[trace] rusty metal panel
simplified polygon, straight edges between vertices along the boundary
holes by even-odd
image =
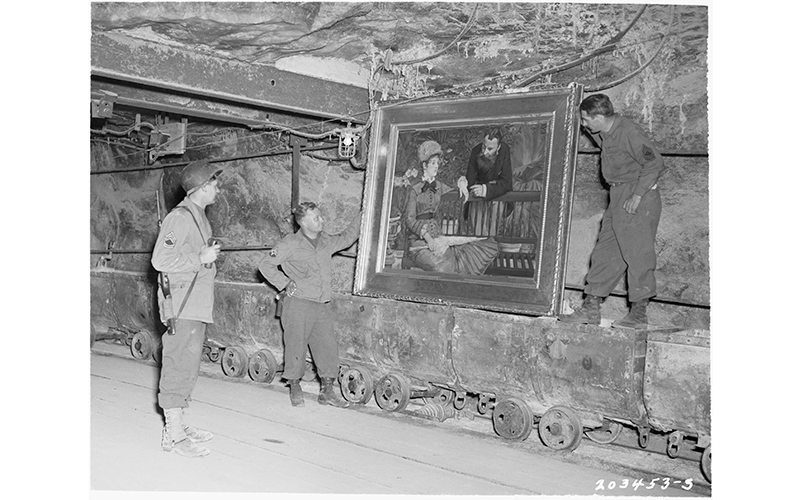
[[[447,383],[453,379],[447,358],[444,331],[448,316],[445,308],[440,307],[344,296],[332,301],[336,319],[335,329],[338,333],[342,363],[365,365],[378,375],[390,373],[402,374],[417,384],[433,381]]]
[[[186,51],[114,34],[94,34],[91,41],[91,63],[93,76],[116,79],[139,85],[145,85],[190,95],[203,96],[213,100],[235,102],[263,108],[282,110],[311,116],[331,118],[346,118],[357,123],[365,123],[370,109],[369,96],[367,89],[280,70],[271,66],[249,64]]]
[[[231,283],[217,281],[215,285],[215,301],[213,313],[214,323],[207,328],[207,338],[225,346],[241,346],[249,353],[264,348],[269,348],[280,360],[283,350],[282,331],[278,320],[275,316],[275,289],[262,284]]]
[[[455,326],[453,330],[452,351],[454,368],[462,385],[474,391],[520,396],[528,400],[535,399],[535,392],[533,388],[536,360],[543,343],[542,332],[543,328],[554,323],[554,319],[542,319],[467,309],[455,309]]]
[[[98,331],[106,331],[110,328],[133,331],[144,330],[155,333],[160,331],[157,327],[158,321],[155,294],[155,285],[148,281],[147,275],[122,271],[113,271],[93,270],[90,274],[90,316],[93,327]]]
[[[710,339],[708,330],[686,330],[672,333],[650,333],[647,340],[646,363],[646,371],[644,379],[644,397],[649,423],[654,427],[661,430],[684,430],[706,435],[710,434]]]
[[[538,357],[536,380],[540,399],[546,406],[563,405],[568,406],[584,415],[586,419],[593,415],[597,420],[601,416],[624,419],[636,422],[644,421],[645,413],[641,400],[646,345],[645,340],[646,332],[637,330],[604,328],[586,325],[573,325],[551,328],[544,332],[545,344]]]

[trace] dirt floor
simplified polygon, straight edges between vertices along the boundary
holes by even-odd
[[[529,495],[710,496],[710,489],[691,460],[675,460],[670,474],[664,463],[670,458],[638,450],[596,445],[587,440],[573,453],[555,452],[540,444],[535,431],[525,442],[509,442],[495,435],[489,418],[452,418],[442,423],[413,416],[414,406],[406,413],[384,412],[372,402],[344,410],[316,404],[317,382],[303,382],[307,406],[294,409],[289,403],[286,389],[278,380],[269,385],[225,377],[219,365],[205,362],[187,417],[190,424],[212,431],[216,436],[208,445],[212,454],[198,460],[160,451],[159,442],[162,419],[156,408],[157,364],[133,359],[124,345],[96,342],[91,354],[91,489],[93,496],[121,492],[185,492],[236,493],[240,492],[324,494],[397,495]],[[634,487],[639,478],[643,485]]]

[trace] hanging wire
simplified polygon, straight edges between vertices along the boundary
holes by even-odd
[[[596,49],[589,54],[554,68],[550,68],[539,72],[529,77],[515,86],[518,87],[526,87],[538,79],[544,76],[552,74],[566,70],[576,66],[590,59],[610,51],[614,49],[619,41],[626,35],[640,18],[645,10],[647,6],[643,4],[628,25],[611,38],[602,46]]]
[[[609,83],[585,89],[585,92],[596,92],[609,89],[622,83],[632,78],[637,75],[653,62],[662,49],[667,39],[672,26],[673,26],[674,14],[674,7],[672,4],[670,12],[670,18],[669,25],[657,49],[650,59],[634,71],[619,79]]]
[[[626,27],[612,38],[603,46],[598,48],[588,55],[555,68],[548,69],[533,75],[516,86],[522,87],[541,77],[571,68],[603,53],[613,50],[621,39],[632,28],[647,6],[643,5]],[[302,132],[303,130],[331,123],[348,121],[348,117],[339,117],[325,120],[296,128],[292,128],[277,124],[268,124],[252,127],[252,129],[271,128],[278,129],[250,135],[237,140],[257,139],[262,137],[277,136],[285,132],[312,139],[318,139],[332,136],[334,131],[315,134]],[[384,105],[385,109],[403,105],[419,100],[439,97],[457,92],[461,89],[466,89],[476,85],[491,84],[510,76],[506,75],[477,80],[457,87],[443,89],[426,94],[395,100]],[[586,89],[587,92],[596,91],[617,85],[633,77],[639,73],[654,60],[662,48],[667,37],[696,28],[690,28],[676,32],[671,32],[670,27],[673,23],[674,6],[671,6],[671,24],[666,33],[661,35],[661,45],[649,61],[634,72],[620,79],[593,89]],[[451,47],[466,33],[473,23],[478,7],[477,3],[468,21],[454,41],[444,49],[436,53],[417,60],[402,61],[394,64],[411,64],[431,59],[440,55]],[[370,126],[377,104],[371,101],[371,107],[365,110],[354,113],[351,117],[358,117],[369,113],[370,117],[361,130],[367,130]],[[194,150],[203,149],[213,145],[226,143],[228,139],[213,141],[196,146],[187,146],[185,150]],[[619,46],[620,47],[638,45],[658,38],[652,37],[646,40]],[[115,156],[111,159],[117,159],[142,154],[140,152]],[[111,135],[125,135],[136,127],[130,127],[126,133],[115,132]],[[189,135],[214,135],[221,131],[216,131],[204,134],[186,134]],[[269,153],[279,150],[273,147],[264,153]],[[239,130],[230,126],[227,130]]]
[[[473,24],[474,19],[479,7],[479,3],[476,3],[473,11],[470,17],[461,31],[450,44],[441,50],[431,55],[416,59],[394,62],[390,60],[387,64],[406,65],[416,64],[422,62],[438,57],[447,51],[457,43],[465,34]],[[392,52],[388,53],[392,55]]]
[[[117,131],[110,129],[105,128],[101,129],[90,129],[90,133],[93,133],[101,135],[126,136],[131,132],[143,126],[158,130],[158,126],[151,124],[147,122],[137,122],[127,129],[123,131]]]

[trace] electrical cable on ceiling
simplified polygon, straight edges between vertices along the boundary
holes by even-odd
[[[522,82],[515,85],[517,87],[526,87],[536,80],[545,76],[566,70],[576,66],[590,59],[612,50],[616,47],[616,45],[632,28],[644,12],[647,6],[643,5],[639,9],[632,20],[628,24],[627,26],[611,38],[602,46],[594,50],[589,54],[559,66],[541,71],[529,77]]]
[[[389,59],[385,65],[385,69],[388,69],[388,65],[408,65],[420,63],[440,56],[452,47],[462,38],[472,25],[480,3],[476,3],[473,11],[470,17],[461,31],[451,43],[441,50],[433,54],[416,59],[394,62]],[[387,53],[391,55],[392,51]]]
[[[109,138],[104,139],[96,138],[90,138],[90,142],[96,142],[105,144],[109,145],[113,143],[114,144],[122,147],[126,147],[136,149],[142,152],[144,152],[148,149],[144,146],[135,144],[125,140],[121,138],[114,138],[113,142],[109,142]]]
[[[340,133],[341,131],[346,130],[350,133],[362,132],[370,127],[370,117],[364,126],[343,129],[338,128],[319,134],[314,134],[302,132],[305,128],[317,127],[327,123],[347,121],[343,118],[326,120],[297,128],[292,128],[282,125],[269,123],[262,125],[249,127],[252,130],[266,128],[268,127],[278,129],[278,131],[267,131],[263,133],[255,134],[241,139],[255,139],[260,137],[264,137],[280,135],[282,132],[286,132],[303,137],[316,140],[326,138]],[[194,147],[188,146],[185,150],[201,149],[213,144],[225,144],[229,139],[226,139],[214,142],[207,142],[202,145]],[[138,153],[127,154],[114,156],[110,159],[118,159],[133,156]],[[114,135],[124,135],[137,127],[136,123],[124,133],[119,133]],[[352,116],[358,116],[371,112],[367,109]],[[234,127],[228,127],[222,130],[240,130]],[[214,135],[220,130],[204,134],[202,135]],[[142,122],[148,126],[158,128],[146,122]],[[201,134],[194,134],[186,133],[187,136]],[[177,137],[176,140],[180,139],[182,137]],[[159,147],[164,147],[162,143]]]
[[[143,126],[158,130],[158,127],[147,122],[137,122],[127,129],[123,131],[116,131],[111,129],[107,129],[104,125],[104,128],[99,130],[90,128],[90,133],[93,133],[102,135],[127,136],[131,132]]]
[[[303,155],[316,159],[327,161],[349,161],[351,158],[345,158],[337,156],[333,157],[324,155],[321,155],[309,152],[304,152]]]
[[[571,61],[561,66],[540,72],[528,78],[517,86],[524,86],[538,78],[573,67],[591,58],[615,49],[618,43],[640,17],[647,6],[643,5],[627,26],[614,36],[603,46],[596,49],[592,53],[577,60]],[[339,128],[328,132],[316,134],[302,132],[303,129],[334,122],[343,122],[345,118],[324,120],[324,121],[297,128],[292,128],[277,124],[268,124],[252,127],[250,129],[274,128],[279,129],[265,132],[238,139],[254,139],[274,135],[279,135],[284,132],[312,139],[320,139],[333,136]],[[393,64],[412,64],[436,57],[455,44],[467,31],[473,23],[478,7],[478,3],[474,8],[473,12],[460,33],[446,48],[436,53],[417,60],[402,61]],[[387,105],[388,108],[402,105],[422,99],[439,97],[457,92],[456,88],[434,91],[429,94],[399,99]],[[670,29],[662,36],[661,45],[653,57],[645,64],[634,72],[621,79],[596,89],[586,89],[586,91],[596,91],[603,88],[609,88],[635,76],[654,60],[669,35],[673,35]],[[502,76],[479,80],[460,86],[460,88],[469,88],[474,85],[491,83],[505,77]],[[186,150],[201,149],[218,143],[223,144],[228,140],[222,140],[193,147],[187,147]],[[374,109],[370,108],[350,115],[356,117],[372,113]],[[370,127],[371,118],[365,125],[359,128],[360,132],[366,130]],[[138,153],[127,155],[115,156],[114,159],[131,156]],[[220,131],[215,131],[204,135],[214,135]],[[673,24],[673,5],[670,18]],[[640,44],[644,42],[637,42],[626,46]]]
[[[289,131],[293,133],[296,131],[292,129],[288,129],[277,132],[270,131],[259,133],[243,138],[238,138],[238,140],[253,139],[279,134],[284,131]],[[230,140],[228,139],[221,139],[223,140],[207,142],[198,146],[189,146],[184,149],[187,150],[195,150],[205,148],[211,145],[218,144],[224,144]],[[220,130],[215,131],[207,133],[187,133],[186,136],[191,136],[214,135],[220,132]],[[131,154],[126,154],[113,156],[111,159],[116,159],[129,157],[141,153],[133,153]],[[222,130],[241,130],[234,127],[228,127]],[[144,149],[145,152],[152,151],[148,149]],[[164,143],[158,146],[163,147]],[[182,138],[178,137],[175,140]]]
[[[619,79],[609,83],[585,89],[586,92],[596,92],[609,89],[622,83],[632,78],[638,74],[654,61],[657,56],[661,51],[668,37],[674,18],[674,7],[672,4],[670,12],[670,18],[669,25],[657,49],[650,59],[634,71]]]

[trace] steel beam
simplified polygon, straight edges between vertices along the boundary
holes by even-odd
[[[272,112],[235,103],[223,103],[189,95],[172,92],[153,87],[132,86],[123,82],[94,77],[91,83],[91,99],[98,99],[106,95],[105,92],[110,92],[117,96],[113,100],[114,105],[139,110],[147,110],[228,123],[240,124],[251,127],[263,127],[272,123],[279,123],[285,126],[307,126],[320,118],[301,117],[281,111]]]
[[[245,106],[262,110],[278,110],[312,117],[332,119],[360,124],[368,120],[370,107],[368,91],[363,88],[279,70],[271,66],[250,64],[187,51],[115,34],[93,34],[91,44],[91,73],[93,77],[124,83],[136,87],[144,87],[202,98],[211,101]]]

